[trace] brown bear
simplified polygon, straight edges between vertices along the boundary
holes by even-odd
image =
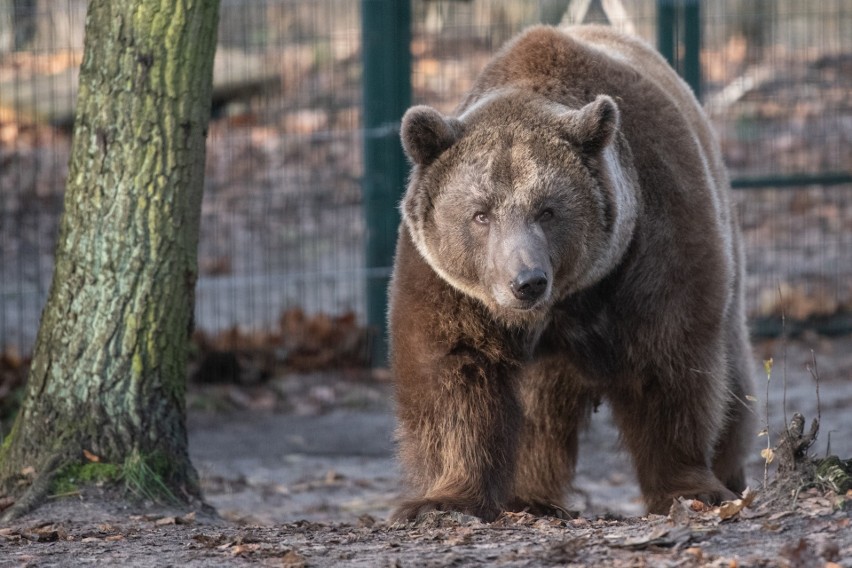
[[[667,63],[644,42],[599,25],[559,29],[538,25],[511,40],[482,71],[472,89],[450,117],[424,105],[409,109],[402,120],[401,139],[413,168],[405,196],[390,295],[391,365],[395,377],[399,452],[409,493],[394,515],[398,519],[412,519],[429,510],[454,510],[491,520],[504,510],[528,510],[539,515],[558,512],[575,467],[579,431],[599,399],[607,400],[635,467],[648,511],[666,513],[674,497],[683,496],[713,503],[732,498],[745,487],[743,461],[754,435],[748,402],[752,377],[743,303],[743,260],[740,237],[718,144],[696,99]]]

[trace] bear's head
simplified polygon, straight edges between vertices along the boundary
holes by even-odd
[[[502,90],[482,98],[456,117],[447,117],[430,107],[417,105],[405,112],[401,132],[403,146],[414,167],[402,205],[403,220],[420,254],[439,276],[459,291],[481,300],[495,316],[516,325],[544,320],[550,307],[563,296],[587,287],[600,280],[619,263],[632,237],[638,204],[636,175],[628,146],[619,132],[620,112],[612,98],[603,95],[579,108],[572,108],[524,91]]]

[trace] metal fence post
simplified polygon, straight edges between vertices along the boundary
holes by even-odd
[[[399,217],[397,206],[403,191],[408,169],[399,138],[399,120],[411,102],[411,9],[410,0],[361,0],[362,25],[363,141],[363,158],[364,170],[362,183],[366,236],[366,275],[367,323],[375,333],[371,354],[373,366],[384,366],[387,360],[387,329],[386,320],[388,283],[393,260]]]
[[[657,0],[657,48],[663,56],[691,87],[697,99],[701,100],[701,63],[700,59],[701,41],[701,29],[700,8],[701,0]]]
[[[673,67],[677,68],[676,55],[676,9],[674,0],[657,0],[657,49],[668,62]]]
[[[696,99],[701,100],[702,92],[700,52],[701,48],[701,21],[700,14],[701,0],[685,0],[683,13],[684,25],[684,43],[683,60],[681,70],[682,76],[692,89]]]

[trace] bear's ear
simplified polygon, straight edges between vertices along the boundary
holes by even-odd
[[[404,150],[413,163],[422,166],[428,165],[432,162],[453,144],[461,134],[461,124],[457,119],[445,117],[436,110],[427,106],[414,106],[407,111],[402,120],[401,137]]]
[[[598,95],[595,100],[571,114],[566,122],[565,137],[571,142],[580,146],[588,154],[599,154],[610,144],[619,126],[620,120],[620,113],[616,104],[611,97],[604,95]]]

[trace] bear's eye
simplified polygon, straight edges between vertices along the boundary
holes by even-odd
[[[552,209],[548,208],[546,209],[545,209],[540,213],[538,217],[538,221],[541,222],[548,221],[553,218],[554,214]]]
[[[485,225],[489,224],[490,220],[487,214],[483,212],[476,212],[473,217],[474,221],[479,224]]]

